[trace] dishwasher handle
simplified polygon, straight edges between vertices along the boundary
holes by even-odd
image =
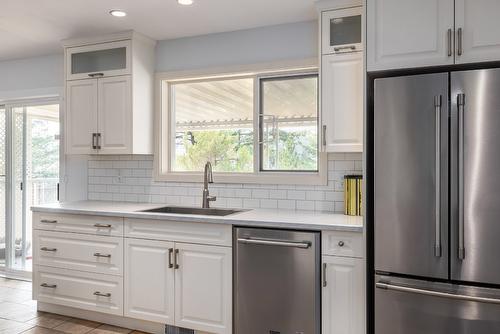
[[[289,247],[307,249],[311,247],[312,243],[308,241],[301,241],[285,240],[273,239],[255,238],[251,238],[237,238],[238,243],[258,245],[265,245],[274,246]]]

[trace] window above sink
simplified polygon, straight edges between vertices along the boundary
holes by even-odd
[[[321,152],[319,140],[318,72],[316,66],[310,66],[271,70],[223,73],[181,75],[169,73],[159,75],[160,101],[156,158],[155,165],[156,179],[164,181],[191,182],[200,181],[203,167],[208,160],[212,163],[215,177],[218,182],[241,183],[269,183],[326,184],[326,155]]]

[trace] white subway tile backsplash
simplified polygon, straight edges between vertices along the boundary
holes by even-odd
[[[275,209],[330,211],[342,212],[344,208],[343,197],[344,174],[360,174],[362,170],[362,153],[329,153],[328,158],[328,185],[260,184],[228,184],[218,183],[210,184],[211,194],[216,195],[218,199],[211,205],[222,207],[264,208]],[[88,163],[88,200],[108,200],[119,201],[148,202],[157,204],[196,205],[201,204],[202,183],[162,182],[153,180],[153,155],[122,155],[120,156],[92,156]]]

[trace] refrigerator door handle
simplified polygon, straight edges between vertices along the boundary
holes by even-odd
[[[413,287],[397,285],[389,283],[381,282],[376,282],[376,288],[401,292],[411,293],[429,296],[458,300],[476,302],[483,303],[496,304],[500,304],[500,299],[494,298],[474,296],[465,295],[439,291],[423,289]]]
[[[465,259],[464,225],[464,114],[465,98],[465,94],[457,94],[458,120],[458,139],[459,143],[458,156],[459,161],[458,172],[459,176],[458,185],[458,198],[459,196],[458,211],[458,257],[460,261]]]
[[[441,201],[440,202],[441,192],[440,186],[441,178],[441,166],[440,162],[441,154],[441,113],[442,95],[434,96],[435,116],[435,134],[436,138],[435,157],[435,174],[436,178],[435,189],[435,242],[434,253],[436,257],[441,257],[441,209],[440,211]]]

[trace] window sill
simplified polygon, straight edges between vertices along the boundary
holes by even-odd
[[[270,172],[248,173],[221,173],[213,172],[215,183],[237,183],[242,184],[246,183],[253,184],[272,184],[307,185],[326,185],[328,181],[327,176],[327,159],[322,154],[320,161],[319,172]],[[195,182],[203,182],[203,173],[199,172],[168,172],[160,173],[159,168],[155,168],[155,181],[186,182],[192,183]]]

